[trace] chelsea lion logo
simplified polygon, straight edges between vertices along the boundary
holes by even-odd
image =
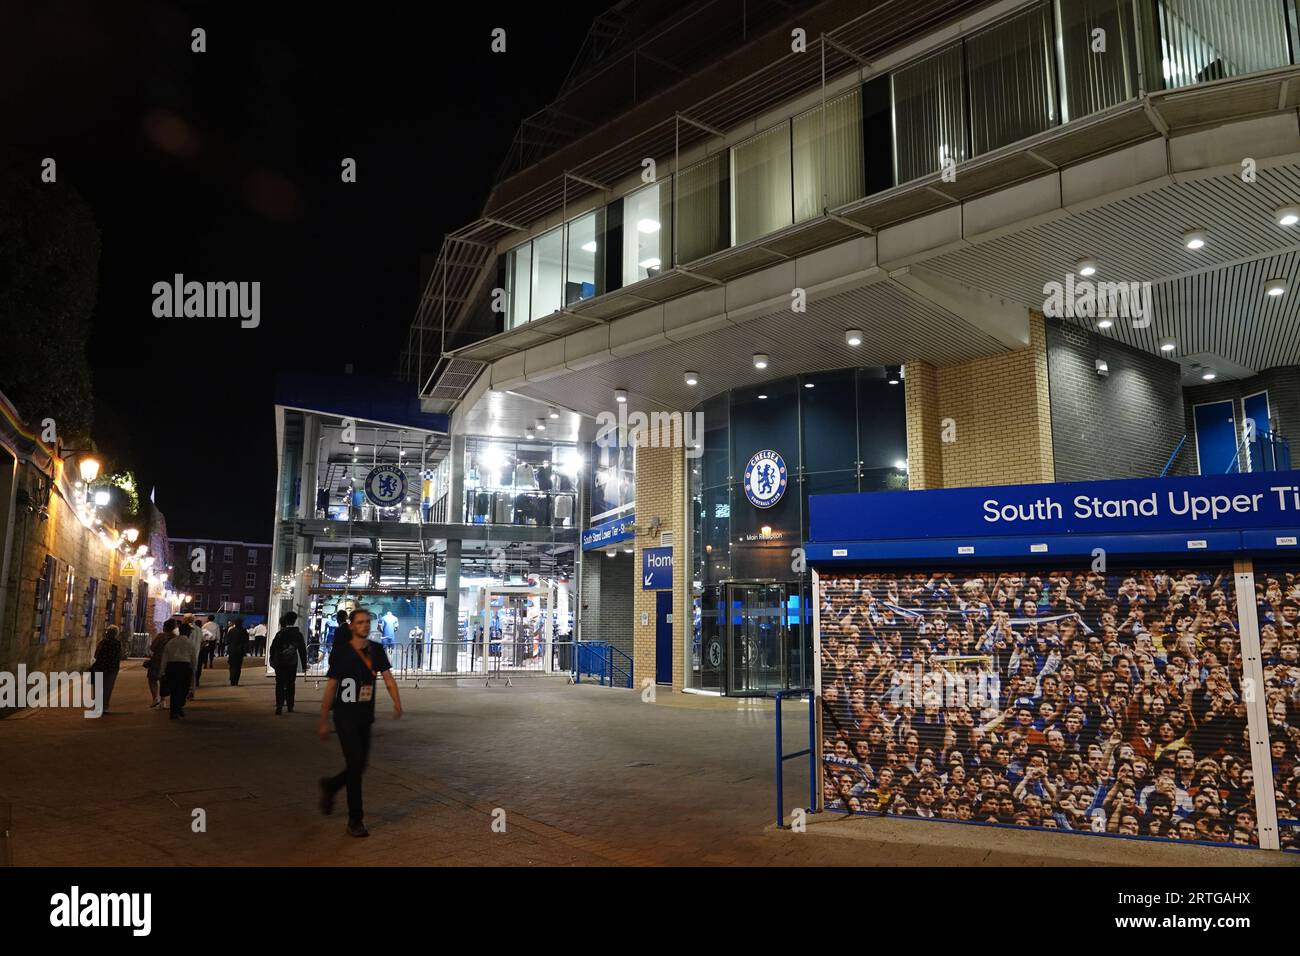
[[[381,507],[389,507],[399,504],[405,495],[407,487],[407,479],[403,470],[395,465],[380,465],[369,472],[365,481],[365,492],[368,499],[375,505]]]
[[[755,452],[744,469],[743,483],[746,496],[753,505],[759,508],[770,508],[780,501],[786,489],[788,476],[785,462],[778,453],[770,449]]]

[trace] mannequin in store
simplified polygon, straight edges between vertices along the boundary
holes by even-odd
[[[541,491],[548,492],[552,490],[554,473],[549,460],[545,460],[540,468],[537,472],[536,480],[537,486]]]
[[[537,478],[531,465],[524,461],[519,461],[516,466],[514,472],[514,485],[517,490],[533,489],[537,488]]]
[[[395,642],[398,632],[398,619],[391,610],[386,610],[379,620],[381,638],[386,647]]]

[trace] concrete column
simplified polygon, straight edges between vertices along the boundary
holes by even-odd
[[[451,463],[448,490],[448,505],[446,522],[452,524],[465,523],[464,482],[466,439],[464,435],[452,435],[449,455]]]
[[[555,632],[553,612],[555,605],[555,582],[548,582],[544,606],[545,617],[543,623],[544,656],[546,674],[551,672],[552,652]]]
[[[310,596],[308,592],[310,577],[304,570],[311,561],[314,545],[314,537],[300,535],[295,537],[294,570],[295,587],[292,610],[299,615],[299,628],[307,635],[307,621],[310,610]],[[278,624],[278,619],[268,621],[268,629],[273,631]],[[279,582],[272,582],[273,590]]]
[[[445,572],[446,596],[443,603],[442,643],[442,669],[454,673],[457,665],[459,600],[460,588],[460,567],[462,544],[460,539],[449,539],[446,543]]]
[[[300,492],[297,518],[310,518],[315,517],[316,480],[321,431],[319,417],[313,414],[305,414],[304,419],[303,444],[299,482]]]

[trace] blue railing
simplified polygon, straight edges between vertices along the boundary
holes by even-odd
[[[579,641],[574,644],[575,651],[574,664],[574,681],[580,683],[583,675],[598,678],[601,686],[617,686],[631,689],[633,685],[633,659],[623,651],[606,641]]]
[[[1162,470],[1159,477],[1166,477],[1178,456],[1187,442],[1188,435],[1184,434]]]
[[[778,828],[784,827],[784,780],[783,767],[786,760],[808,755],[809,763],[809,803],[807,809],[809,813],[816,812],[817,802],[817,773],[815,739],[816,731],[815,694],[811,688],[780,690],[775,695],[775,740],[776,814]],[[808,748],[787,754],[783,753],[782,718],[782,701],[788,697],[801,697],[806,695],[809,703],[808,724]]]
[[[1225,473],[1234,474],[1247,470],[1251,472],[1266,472],[1291,470],[1291,459],[1288,440],[1275,432],[1267,431],[1254,434],[1254,441],[1249,441],[1244,435],[1237,447]]]

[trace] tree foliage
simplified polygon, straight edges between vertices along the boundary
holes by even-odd
[[[61,179],[53,183],[41,182],[41,160],[15,151],[0,151],[0,326],[3,330],[3,346],[0,350],[0,387],[31,425],[47,417],[55,419],[59,436],[65,443],[86,444],[93,419],[92,385],[87,353],[91,316],[97,296],[100,235],[90,210],[79,194]]]

